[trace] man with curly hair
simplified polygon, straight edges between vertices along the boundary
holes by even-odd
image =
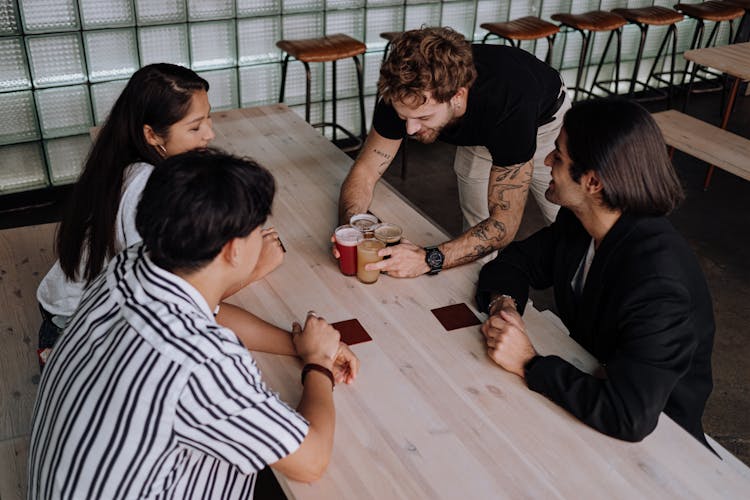
[[[368,211],[376,183],[391,163],[406,135],[424,143],[431,143],[438,139],[458,146],[454,162],[464,223],[464,234],[433,247],[421,248],[407,241],[380,251],[392,258],[367,266],[397,277],[413,277],[474,261],[506,246],[513,240],[520,224],[529,187],[534,195],[547,222],[554,220],[558,206],[546,201],[544,193],[549,183],[549,170],[543,167],[543,159],[552,149],[570,101],[558,72],[526,51],[508,46],[471,44],[460,34],[449,28],[424,28],[405,32],[392,42],[391,50],[381,69],[378,87],[381,98],[375,110],[372,128],[360,154],[342,186],[339,201],[339,218],[345,222],[351,215]]]

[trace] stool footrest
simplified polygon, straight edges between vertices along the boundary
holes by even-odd
[[[321,122],[310,125],[314,128],[320,128],[331,127],[336,129],[340,131],[346,135],[351,140],[355,141],[354,145],[341,148],[345,152],[358,150],[363,144],[363,140],[361,136],[357,136],[347,129],[339,124],[331,122]]]
[[[640,80],[635,80],[634,87],[640,85],[642,89],[638,90],[634,89],[634,92],[653,92],[658,95],[653,96],[641,96],[633,98],[633,100],[641,102],[649,102],[669,99],[669,90],[656,87]],[[604,80],[598,81],[593,85],[609,95],[617,95],[618,91],[613,91],[606,87],[613,83],[621,84],[623,83],[627,83],[629,87],[632,82],[632,78],[623,78],[618,81],[614,80]]]

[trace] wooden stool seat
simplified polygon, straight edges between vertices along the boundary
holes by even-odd
[[[616,30],[627,24],[627,20],[616,13],[604,11],[592,11],[581,14],[559,13],[551,15],[552,19],[557,21],[566,26],[579,30],[595,32],[608,31]]]
[[[628,8],[616,8],[611,11],[620,15],[630,22],[652,25],[671,25],[683,20],[684,16],[675,10],[659,6],[653,6],[651,7],[626,9]]]
[[[547,37],[558,33],[560,28],[556,25],[534,16],[527,16],[512,21],[493,23],[483,23],[479,26],[494,34],[504,38],[516,40],[534,40]]]
[[[708,21],[719,22],[737,19],[745,14],[744,8],[727,2],[712,1],[708,1],[697,4],[689,4],[679,3],[675,5],[675,9],[693,18]]]
[[[280,40],[275,45],[301,62],[329,62],[352,57],[362,54],[366,51],[366,44],[344,34],[335,34],[319,38],[295,40]]]
[[[522,41],[531,41],[539,39],[546,38],[548,44],[548,48],[545,60],[549,65],[551,60],[555,37],[559,30],[558,26],[534,16],[528,16],[506,22],[486,23],[480,24],[481,28],[488,30],[482,41],[483,45],[493,35],[499,37],[507,42],[512,46],[520,48]]]

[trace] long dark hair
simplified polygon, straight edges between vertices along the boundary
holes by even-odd
[[[563,125],[567,134],[568,152],[573,164],[570,171],[573,180],[578,181],[583,173],[594,170],[603,182],[602,196],[604,204],[610,208],[637,215],[659,216],[668,214],[683,200],[684,194],[677,175],[669,158],[661,131],[647,110],[636,103],[619,98],[586,101],[576,105],[566,113]]]
[[[159,137],[167,138],[170,126],[182,119],[188,113],[193,92],[209,89],[208,82],[189,69],[172,64],[160,63],[146,66],[135,72],[114,105],[108,118],[96,137],[56,235],[56,250],[62,270],[69,279],[90,281],[98,275],[104,265],[115,253],[115,223],[122,191],[125,169],[134,162],[143,161],[156,166],[163,160],[156,148],[148,144],[144,135],[144,125],[149,125]],[[79,277],[79,268],[85,259],[83,275]]]
[[[239,158],[218,150],[207,149],[200,151],[191,151],[170,157],[154,170],[145,187],[136,213],[136,227],[155,264],[169,271],[195,272],[214,259],[229,240],[245,237],[263,223],[269,215],[275,191],[275,180],[267,170],[249,158]]]

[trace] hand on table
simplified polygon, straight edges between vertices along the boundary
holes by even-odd
[[[263,278],[282,264],[284,257],[284,251],[277,231],[272,227],[262,230],[263,243],[258,261],[250,278],[250,282],[255,282]]]
[[[425,260],[426,253],[424,249],[404,239],[400,244],[382,249],[377,253],[381,256],[390,256],[390,258],[375,263],[367,264],[366,269],[385,271],[389,276],[401,278],[407,278],[416,277],[429,272],[430,269]]]
[[[340,346],[340,336],[339,332],[314,312],[310,311],[307,316],[304,329],[295,321],[292,326],[292,340],[297,354],[305,364],[311,363],[318,364],[327,368],[333,372],[339,356]]]
[[[344,382],[347,384],[351,384],[355,379],[359,369],[359,360],[357,357],[344,342],[340,342],[339,347],[334,360],[333,369],[334,377],[337,384]]]
[[[504,369],[519,376],[524,379],[524,365],[537,354],[525,331],[525,326],[518,312],[513,307],[504,307],[487,319],[482,326],[481,330],[485,337],[490,358]]]

